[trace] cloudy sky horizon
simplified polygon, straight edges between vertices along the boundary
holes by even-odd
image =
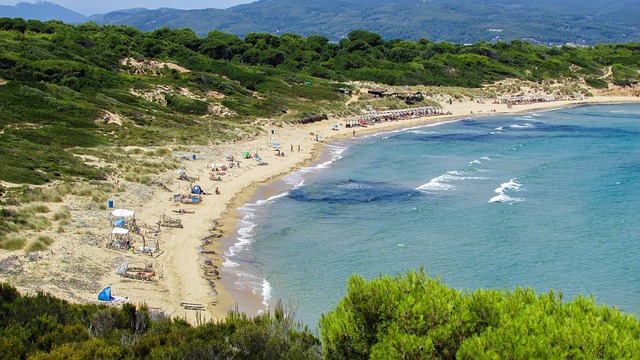
[[[139,8],[155,9],[162,8],[189,9],[194,9],[215,8],[222,9],[242,4],[254,2],[256,0],[153,0],[110,0],[106,1],[84,0],[46,0],[46,2],[53,3],[87,16],[97,14],[105,13],[116,10]],[[0,0],[0,5],[15,5],[21,2],[33,3],[38,2],[35,0]]]

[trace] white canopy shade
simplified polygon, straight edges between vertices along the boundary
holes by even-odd
[[[116,217],[130,217],[135,215],[135,212],[130,210],[124,209],[114,209],[111,214]]]
[[[129,230],[124,228],[114,227],[111,233],[114,234],[124,235],[129,233]]]

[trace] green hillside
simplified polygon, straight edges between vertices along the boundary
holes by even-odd
[[[378,34],[360,30],[351,31],[339,44],[330,43],[327,37],[249,33],[244,39],[214,30],[202,39],[189,29],[173,30],[165,28],[146,33],[129,26],[101,26],[91,23],[73,26],[54,21],[44,22],[2,18],[0,22],[0,139],[4,145],[0,151],[1,181],[38,184],[56,179],[77,177],[92,179],[103,179],[110,169],[86,168],[73,154],[77,147],[182,144],[200,144],[229,141],[257,133],[260,129],[256,119],[269,118],[287,122],[304,122],[327,113],[345,115],[358,110],[357,106],[345,107],[346,97],[338,89],[351,87],[346,82],[357,80],[397,86],[454,86],[476,88],[500,79],[513,78],[537,82],[566,79],[584,79],[593,86],[607,87],[609,83],[627,86],[637,83],[640,64],[639,44],[600,45],[593,47],[543,47],[520,41],[463,45],[441,42],[396,40],[386,41]]]

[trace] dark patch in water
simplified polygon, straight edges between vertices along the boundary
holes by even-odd
[[[379,182],[358,181],[349,179],[343,182],[332,184],[311,184],[291,191],[288,197],[294,200],[304,202],[315,202],[345,204],[357,204],[375,202],[396,202],[405,200],[412,196],[418,196],[420,193],[414,189],[405,189],[391,186],[385,183]]]

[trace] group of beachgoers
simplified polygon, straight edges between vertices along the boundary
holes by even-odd
[[[444,114],[443,109],[438,107],[418,107],[416,108],[404,109],[377,111],[373,111],[348,120],[346,122],[346,127],[359,126],[364,126],[371,124],[390,121],[394,121],[419,118],[423,117],[440,115]]]
[[[556,95],[545,95],[523,96],[514,96],[499,98],[493,101],[494,104],[506,104],[508,108],[512,108],[513,105],[523,105],[555,101],[559,101],[580,100],[584,98],[581,94],[567,95]]]

